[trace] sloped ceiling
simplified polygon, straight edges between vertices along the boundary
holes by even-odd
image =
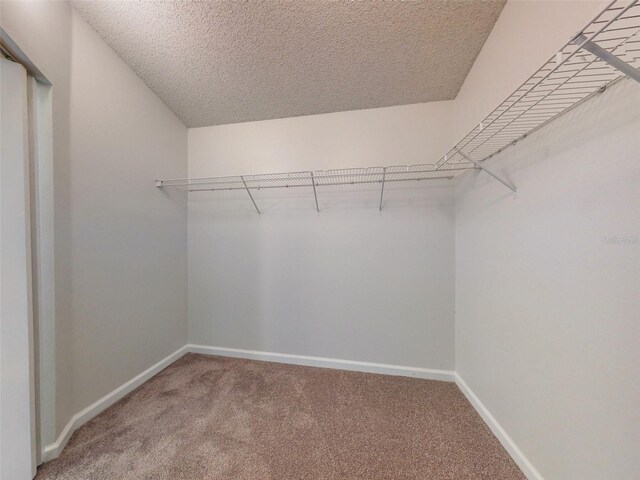
[[[104,39],[182,120],[189,127],[194,127],[451,99],[455,97],[502,9],[506,0],[392,1],[290,1],[276,0],[254,1],[152,1],[76,0],[71,3]]]

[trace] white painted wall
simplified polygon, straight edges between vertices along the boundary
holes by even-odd
[[[184,345],[186,340],[186,197],[178,192],[163,192],[154,187],[153,179],[187,175],[187,130],[175,116],[71,8],[66,2],[27,1],[3,1],[0,8],[2,27],[53,84],[53,137],[55,231],[56,435],[60,433],[71,416]]]
[[[362,110],[189,129],[189,176],[230,175],[355,167],[433,163],[450,147],[452,102],[432,102],[402,106]]]
[[[483,175],[468,175],[458,186],[456,216],[456,370],[545,479],[632,479],[640,469],[636,454],[640,439],[640,418],[634,405],[640,397],[637,381],[640,359],[634,340],[640,334],[637,319],[640,295],[640,245],[633,243],[640,237],[638,147],[640,88],[628,82],[591,101],[490,161],[491,166],[513,180],[520,190],[517,200],[500,184]],[[605,2],[508,2],[454,103],[455,138],[458,140],[598,12]],[[631,240],[616,240],[630,235]]]
[[[639,471],[640,420],[637,405],[640,394],[640,351],[636,343],[640,335],[640,215],[640,162],[640,84],[625,80],[491,160],[491,167],[510,177],[519,189],[517,200],[502,185],[483,175],[465,177],[459,186],[456,208],[456,369],[545,479],[636,479]]]
[[[318,191],[321,213],[316,215],[312,191],[257,192],[255,198],[264,215],[258,217],[246,193],[192,193],[189,200],[189,341],[196,344],[450,370],[453,366],[453,194],[450,181],[435,187],[402,189],[387,185],[383,214],[378,214],[379,186]],[[440,157],[450,143],[450,101],[193,129],[189,130],[189,175],[199,176],[428,162]]]

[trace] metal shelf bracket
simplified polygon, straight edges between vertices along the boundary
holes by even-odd
[[[244,176],[242,176],[240,177],[249,196],[258,214],[260,215],[261,213],[245,181]]]
[[[381,212],[383,203],[384,188],[385,184],[386,176],[386,166],[383,170],[381,185],[381,191],[379,208],[379,212]]]
[[[485,167],[482,163],[475,160],[470,157],[461,150],[459,149],[455,149],[459,154],[468,161],[474,164],[475,166],[484,171],[488,174],[511,190],[512,190],[514,194],[517,193],[517,189],[512,184],[495,173],[491,170]]]
[[[640,83],[640,71],[624,61],[617,56],[588,39],[584,34],[580,33],[573,39],[573,43],[586,50],[610,65],[622,72],[622,73]]]
[[[313,188],[315,202],[317,213],[320,213],[319,208],[317,194],[315,180],[313,172],[309,172],[311,177],[311,181]]]

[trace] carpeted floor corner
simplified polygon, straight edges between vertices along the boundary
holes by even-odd
[[[44,465],[38,470],[37,480],[221,479],[272,480],[330,479],[513,480],[526,479],[456,386],[451,383],[198,355],[189,353],[81,428],[75,433],[60,458]]]

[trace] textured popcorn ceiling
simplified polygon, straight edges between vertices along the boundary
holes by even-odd
[[[106,41],[182,120],[189,127],[231,123],[451,99],[456,95],[504,5],[505,0],[395,1],[291,1],[275,0],[234,2],[226,1],[153,1],[76,0],[71,3]]]

